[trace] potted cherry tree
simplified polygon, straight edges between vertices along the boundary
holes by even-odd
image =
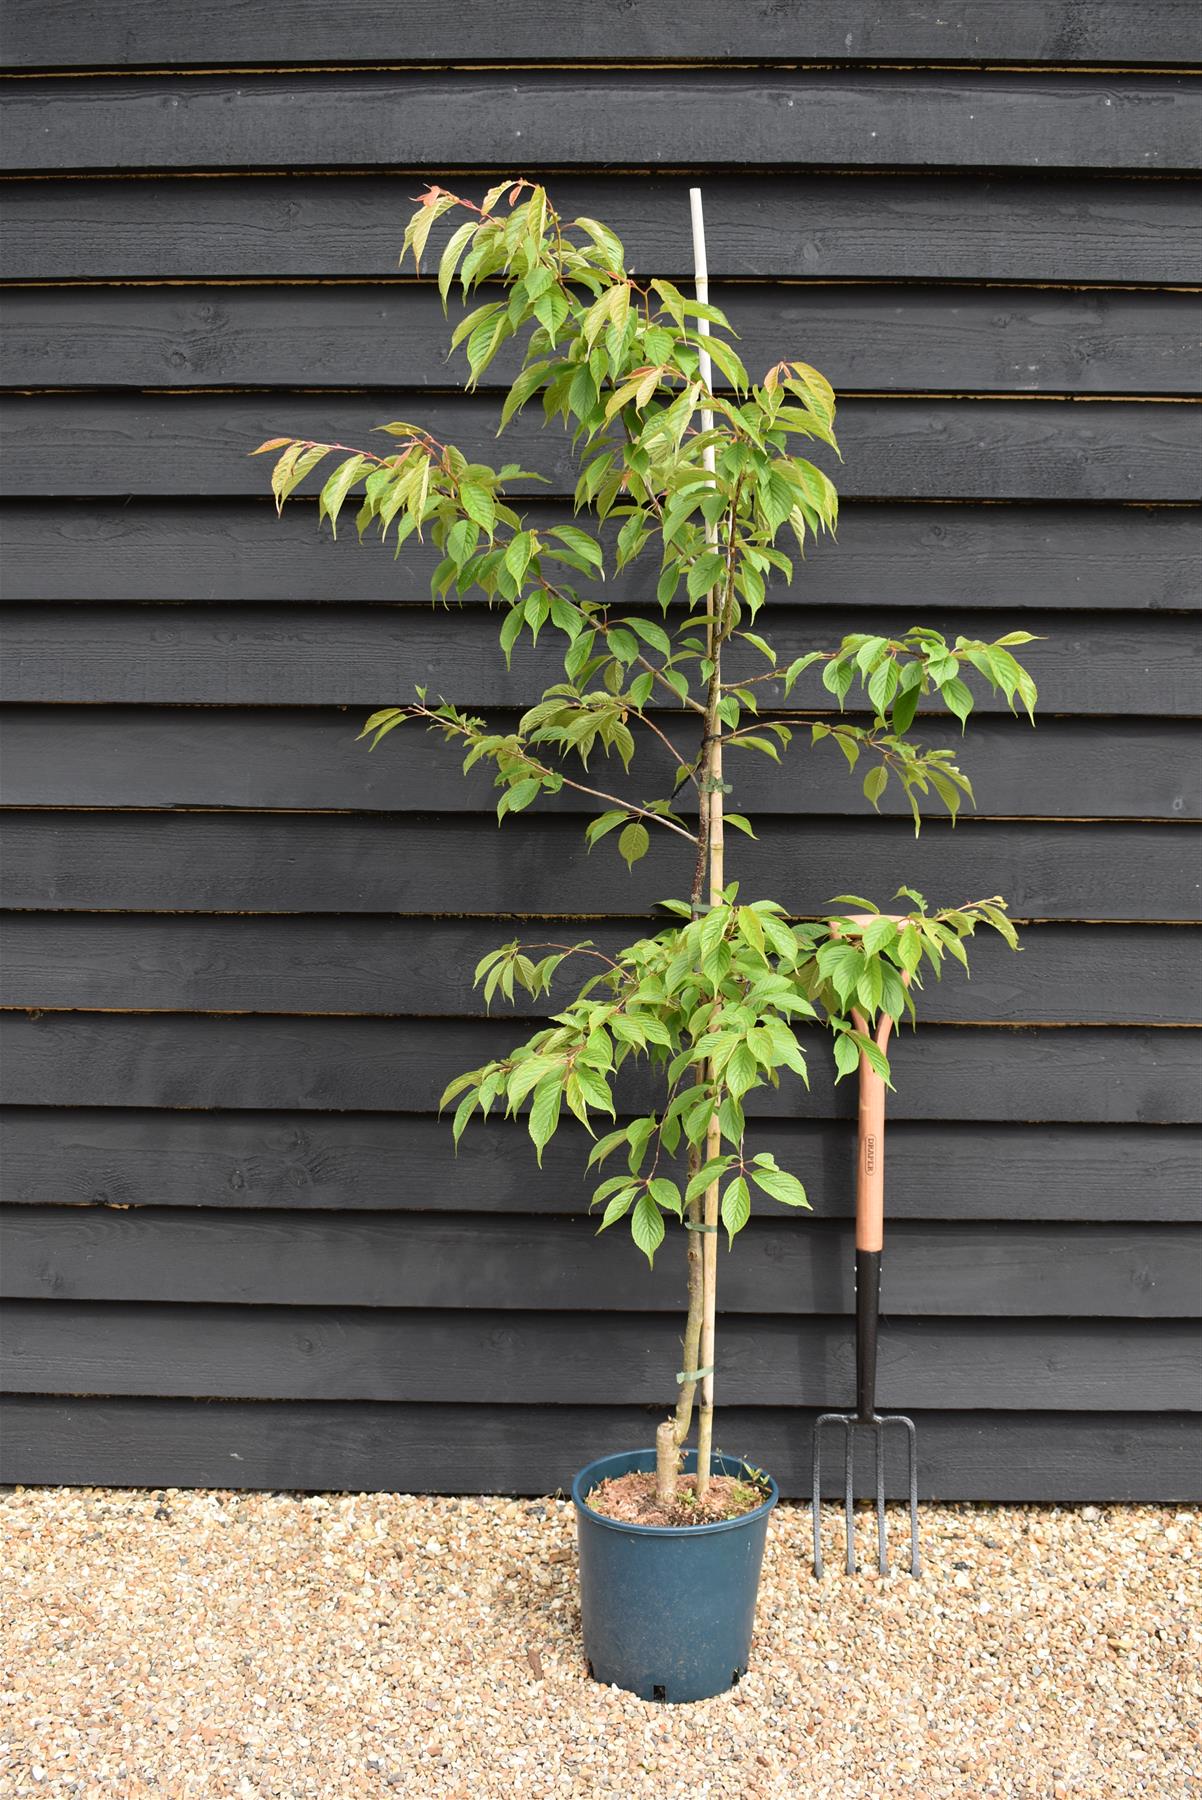
[[[537,1158],[566,1117],[592,1133],[599,1230],[621,1226],[648,1261],[679,1231],[686,1303],[680,1368],[664,1370],[671,1401],[654,1446],[590,1460],[576,1478],[586,1653],[594,1675],[652,1698],[690,1701],[722,1690],[746,1668],[763,1545],[777,1486],[749,1460],[714,1452],[719,1239],[732,1248],[758,1196],[806,1210],[804,1181],[755,1144],[756,1091],[807,1079],[806,1023],[829,1034],[840,1077],[866,1058],[889,1075],[873,1024],[912,1009],[914,989],[982,923],[1015,940],[1000,898],[937,913],[920,904],[890,931],[849,925],[847,912],[797,922],[778,899],[743,898],[727,864],[727,833],[753,833],[749,819],[726,805],[741,758],[760,754],[778,766],[805,716],[784,702],[811,668],[828,695],[807,726],[809,739],[855,771],[873,807],[892,785],[918,819],[930,799],[954,813],[973,790],[950,749],[924,747],[908,735],[923,697],[938,695],[962,722],[973,708],[972,675],[1032,710],[1036,686],[1012,654],[1025,632],[988,643],[917,627],[896,639],[860,633],[783,665],[759,621],[771,580],[792,581],[795,555],[837,523],[836,488],[801,448],[837,453],[833,389],[812,366],[790,358],[751,378],[699,273],[697,297],[629,273],[620,239],[598,220],[560,218],[543,187],[515,179],[494,186],[478,203],[432,187],[409,222],[404,247],[419,263],[434,225],[447,214],[457,221],[437,267],[444,308],[453,282],[479,301],[453,330],[473,389],[507,343],[521,362],[498,412],[501,430],[532,400],[571,433],[579,523],[531,527],[514,500],[531,478],[514,463],[493,467],[409,421],[387,423],[379,450],[280,437],[268,442],[278,505],[322,464],[319,516],[333,527],[353,494],[360,534],[374,526],[397,546],[428,536],[442,553],[431,586],[442,603],[479,595],[499,613],[501,653],[557,633],[564,672],[509,729],[497,730],[450,698],[425,691],[371,715],[363,731],[374,745],[402,724],[424,725],[494,776],[500,821],[566,790],[592,810],[584,836],[634,866],[657,834],[689,844],[690,886],[663,904],[661,925],[613,956],[591,944],[498,947],[475,970],[487,1002],[523,991],[548,1005],[549,1020],[508,1054],[456,1077],[444,1093],[456,1141],[475,1115],[524,1116]],[[645,568],[645,602],[629,609],[606,601],[605,574]],[[561,985],[570,966],[587,978],[566,998]]]

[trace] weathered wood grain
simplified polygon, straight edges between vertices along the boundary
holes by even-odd
[[[7,605],[0,619],[0,700],[57,704],[254,705],[266,698],[278,704],[373,706],[385,671],[400,690],[416,682],[475,706],[516,706],[562,677],[562,640],[543,638],[507,666],[498,649],[498,615],[471,605],[451,615],[420,599],[412,605],[264,604]],[[1184,614],[1115,613],[1101,616],[964,607],[951,613],[858,607],[797,606],[782,592],[765,615],[783,667],[809,650],[835,648],[847,632],[900,635],[916,622],[944,631],[950,643],[959,633],[992,641],[1020,625],[1041,640],[1021,653],[1039,684],[1041,712],[1051,715],[1195,717],[1199,709],[1202,647],[1194,618]],[[760,704],[788,711],[829,706],[817,666],[803,674],[787,698],[775,682],[759,684]],[[759,654],[735,642],[726,663],[732,674],[765,672]],[[985,689],[977,694],[977,716],[1008,711],[1003,695]],[[923,714],[945,710],[936,691],[922,705]],[[799,598],[811,574],[807,565],[791,595]]]
[[[434,1214],[225,1213],[199,1210],[21,1207],[5,1216],[0,1292],[9,1299],[271,1306],[417,1307],[434,1310],[681,1313],[683,1302],[681,1237],[666,1240],[652,1270],[624,1233],[612,1230],[597,1241],[595,1216],[544,1218]],[[882,1279],[882,1309],[890,1317],[1171,1319],[1197,1317],[1202,1306],[1202,1229],[1170,1225],[919,1224],[891,1223]],[[851,1226],[759,1215],[758,1207],[721,1279],[721,1308],[727,1316],[851,1314],[855,1306]]]
[[[687,887],[691,868],[687,844],[664,844],[629,873],[617,858],[587,855],[578,821],[547,815],[514,821],[503,835],[470,817],[105,812],[32,811],[8,814],[0,887],[6,905],[33,910],[429,914],[628,917]],[[848,872],[881,899],[895,891],[900,875],[929,895],[1005,893],[1016,918],[1189,921],[1202,918],[1202,881],[1196,829],[1189,826],[1124,822],[962,821],[955,829],[931,820],[917,839],[904,821],[882,819],[867,833],[860,818],[805,820],[768,817],[760,823],[758,839],[740,845],[740,874],[746,888],[778,898],[797,914],[816,912],[845,887]]]
[[[614,61],[663,60],[883,60],[1078,64],[1194,63],[1198,55],[1189,6],[1178,0],[944,0],[943,4],[908,5],[902,13],[871,0],[827,0],[733,12],[720,0],[699,0],[684,14],[668,0],[650,0],[633,9],[617,0],[601,0],[575,14],[545,0],[517,0],[500,16],[461,0],[409,0],[399,43],[395,11],[383,0],[349,0],[333,14],[320,0],[298,0],[270,19],[236,0],[203,0],[202,4],[165,9],[149,0],[64,5],[64,0],[10,0],[3,61],[11,68],[212,66],[215,58],[224,63],[407,62]]]
[[[463,777],[460,756],[426,731],[400,729],[373,753],[358,737],[363,717],[336,709],[254,709],[58,708],[50,713],[13,707],[0,718],[8,806],[176,807],[183,806],[391,812],[422,808],[443,813],[492,814],[498,796],[482,766]],[[975,719],[969,737],[938,717],[923,723],[922,742],[955,748],[974,785],[977,813],[992,817],[1196,819],[1202,809],[1202,772],[1196,756],[1196,729],[1185,721],[1132,720],[1103,740],[1087,720],[1046,719],[1037,727],[1008,715]],[[866,808],[858,780],[844,776],[841,756],[828,740],[810,749],[804,731],[785,765],[795,781],[777,779],[778,766],[752,750],[728,757],[733,806],[758,815],[864,816]],[[618,766],[590,763],[589,784],[607,793],[671,794],[675,768],[665,747],[644,727],[637,727],[633,789]],[[596,814],[604,804],[566,788],[538,803],[540,814]],[[673,712],[660,721],[682,750],[695,748],[695,733]],[[903,799],[886,791],[881,811],[909,815]],[[513,729],[514,716],[495,710],[488,717],[497,730]],[[384,689],[380,705],[403,697]]]
[[[1198,170],[1202,163],[1196,129],[1196,82],[1187,76],[820,70],[593,71],[583,69],[510,73],[497,71],[215,75],[13,82],[3,165],[10,172],[309,168],[602,166],[719,168],[818,164],[829,167],[1125,170],[1140,174]]]
[[[799,355],[824,371],[838,391],[1197,395],[1202,387],[1197,355],[1202,305],[1196,293],[822,284],[715,284],[711,296],[739,334],[739,355],[755,377],[786,355]],[[464,309],[455,303],[447,320],[433,287],[394,284],[20,289],[7,297],[0,381],[9,387],[181,387],[227,385],[352,388],[444,386],[468,370],[460,355],[448,359],[451,331]],[[504,390],[521,367],[518,349],[509,344],[486,373],[488,387]]]
[[[289,1013],[347,1015],[484,1016],[481,994],[471,974],[483,954],[516,936],[529,945],[589,941],[611,957],[638,935],[663,928],[666,917],[574,928],[495,921],[305,918],[207,918],[30,913],[13,915],[5,922],[0,1004],[10,1008]],[[962,981],[953,968],[945,981],[929,981],[919,1003],[921,1017],[932,1022],[1191,1024],[1202,1018],[1202,932],[1186,927],[1026,926],[1019,956],[986,930],[971,945],[972,980]],[[554,994],[564,998],[588,970],[579,959],[565,967]],[[520,1017],[540,1016],[529,995],[519,992],[514,1012]]]
[[[477,1120],[454,1153],[447,1120],[400,1114],[197,1111],[19,1106],[0,1109],[0,1192],[8,1205],[214,1208],[338,1212],[439,1211],[553,1214],[585,1204],[591,1191],[585,1169],[590,1144],[570,1120],[544,1150],[542,1180],[531,1180],[531,1147],[522,1121]],[[1202,1138],[1189,1127],[928,1122],[892,1120],[889,1126],[889,1212],[893,1219],[1202,1223]],[[785,1166],[803,1170],[815,1218],[846,1219],[854,1213],[854,1133],[849,1122],[766,1120],[757,1125],[757,1140]],[[764,1197],[764,1215],[794,1216]]]
[[[450,1313],[412,1309],[269,1307],[15,1300],[7,1303],[0,1328],[5,1386],[10,1393],[73,1393],[85,1376],[93,1392],[124,1395],[520,1404],[666,1404],[679,1358],[679,1319],[672,1314]],[[1197,1411],[1196,1329],[1191,1321],[891,1319],[882,1323],[878,1395],[882,1408]],[[853,1399],[854,1347],[846,1321],[835,1314],[800,1320],[765,1314],[753,1320],[735,1314],[723,1320],[720,1385],[727,1406],[847,1406]]]
[[[357,1402],[231,1402],[20,1395],[0,1401],[0,1478],[58,1485],[227,1486],[280,1489],[541,1493],[567,1489],[577,1469],[593,1457],[651,1441],[656,1413],[632,1407],[439,1406]],[[1016,1411],[981,1413],[934,1411],[920,1414],[919,1493],[923,1499],[1060,1503],[1202,1501],[1198,1420],[1181,1412],[1073,1413]],[[809,1492],[812,1409],[723,1408],[721,1425],[730,1445],[772,1471],[786,1497],[804,1497]],[[904,1474],[888,1464],[886,1485],[892,1498],[904,1493]]]
[[[371,435],[381,423],[416,413],[424,427],[478,460],[516,460],[548,477],[552,493],[571,494],[577,473],[559,433],[540,433],[535,414],[523,411],[506,430],[503,453],[495,440],[495,406],[491,399],[397,393],[370,396],[317,394],[8,395],[0,406],[10,496],[192,495],[241,496],[269,493],[269,466],[248,453],[277,434],[386,449],[390,440]],[[972,499],[1197,503],[1199,496],[1197,465],[1202,428],[1197,407],[1172,402],[851,398],[839,410],[839,435],[845,461],[837,470],[840,493],[851,499]]]
[[[461,1021],[47,1012],[6,1015],[3,1099],[14,1104],[435,1112],[444,1086],[459,1073],[502,1055],[527,1034],[509,1020]],[[1199,1042],[1193,1031],[1122,1028],[961,1028],[929,1024],[895,1050],[892,1116],[899,1119],[1178,1124],[1202,1122]],[[746,1098],[749,1118],[847,1118],[855,1111],[853,1084],[834,1085],[828,1043],[818,1031],[800,1034],[809,1064],[810,1088],[791,1078],[780,1090],[756,1089]],[[620,1111],[651,1106],[651,1077],[628,1062],[619,1075],[614,1094]]]
[[[807,606],[880,605],[971,613],[976,607],[1136,613],[1199,608],[1196,568],[1202,555],[1202,511],[1195,507],[900,504],[851,501],[841,511],[838,541],[812,544],[793,591]],[[298,500],[278,520],[268,495],[238,500],[12,500],[0,505],[0,566],[7,600],[93,602],[206,600],[285,605],[311,600],[336,605],[428,602],[436,548],[409,544],[400,563],[379,540],[337,541],[317,526],[315,507]],[[636,604],[644,590],[637,566],[609,579],[605,592],[615,604]],[[569,504],[533,502],[522,512],[533,527],[570,522]]]
[[[704,190],[709,266],[715,277],[1195,284],[1202,276],[1202,212],[1197,185],[1185,179],[1139,183],[1102,177],[1014,176],[946,171],[930,174],[706,174]],[[395,277],[405,202],[428,182],[483,193],[486,177],[456,177],[424,169],[387,175],[119,178],[10,180],[5,197],[6,228],[0,243],[0,279],[40,281]],[[563,217],[588,216],[608,220],[624,241],[633,267],[687,277],[692,268],[686,179],[650,173],[631,178],[557,172],[541,175]]]

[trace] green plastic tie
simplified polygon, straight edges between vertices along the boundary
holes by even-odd
[[[714,1364],[692,1371],[677,1372],[676,1379],[678,1384],[682,1385],[686,1382],[694,1382],[714,1373]]]

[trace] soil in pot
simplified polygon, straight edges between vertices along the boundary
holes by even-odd
[[[763,1505],[767,1493],[749,1481],[726,1475],[712,1475],[706,1497],[699,1502],[695,1493],[695,1476],[685,1474],[679,1478],[675,1503],[668,1508],[656,1499],[654,1471],[634,1471],[602,1481],[586,1495],[587,1504],[601,1516],[622,1522],[661,1527],[683,1527],[705,1525],[737,1518]]]

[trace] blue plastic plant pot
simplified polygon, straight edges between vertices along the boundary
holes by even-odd
[[[700,1526],[672,1527],[633,1524],[606,1518],[588,1506],[585,1497],[601,1480],[655,1469],[654,1448],[606,1456],[586,1465],[573,1482],[572,1497],[576,1508],[584,1648],[590,1674],[601,1683],[617,1685],[647,1701],[690,1703],[728,1690],[747,1670],[768,1518],[780,1495],[773,1481],[765,1503],[740,1517]],[[751,1471],[740,1459],[714,1455],[712,1472],[747,1479]],[[696,1452],[684,1454],[685,1472],[696,1470]]]

